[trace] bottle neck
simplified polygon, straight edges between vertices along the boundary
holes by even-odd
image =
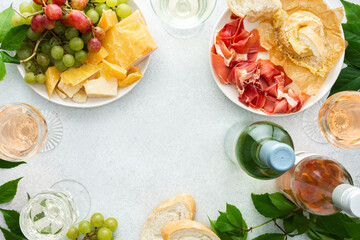
[[[340,209],[355,217],[360,218],[360,188],[355,187],[349,184],[341,184],[335,188],[332,194],[332,200],[335,206]]]
[[[288,145],[284,143],[278,141],[272,140],[268,140],[262,143],[259,147],[258,154],[258,158],[261,162],[263,164],[268,167],[274,171],[279,172],[286,172],[294,166],[295,162],[295,153],[293,149]]]

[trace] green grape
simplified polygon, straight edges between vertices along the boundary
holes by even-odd
[[[63,56],[62,60],[65,66],[70,67],[72,67],[75,63],[75,59],[73,55],[67,54]]]
[[[79,226],[79,230],[82,234],[86,234],[91,232],[92,231],[92,227],[89,221],[83,220],[85,221],[80,222]]]
[[[41,36],[41,34],[38,34],[34,32],[30,27],[27,32],[27,38],[29,38],[29,39],[34,41],[38,40]]]
[[[31,19],[32,21],[33,16],[30,16],[31,13],[26,12],[22,14],[24,17],[21,17],[21,23],[26,25],[30,25],[31,23]]]
[[[49,55],[51,52],[52,47],[51,46],[49,42],[42,42],[41,45],[41,52]]]
[[[131,7],[127,4],[122,4],[118,5],[118,6],[116,10],[117,15],[122,18],[125,18],[131,15],[132,11]]]
[[[65,35],[66,39],[70,40],[74,38],[79,36],[79,30],[73,27],[70,27],[65,30]]]
[[[14,26],[18,26],[22,25],[22,23],[21,16],[17,14],[16,14],[12,16],[11,19],[11,24]]]
[[[46,76],[43,74],[40,74],[36,75],[36,81],[39,83],[45,83],[46,81]]]
[[[127,0],[117,0],[117,5],[124,4],[128,3],[127,2]]]
[[[20,60],[22,60],[26,59],[30,57],[32,53],[32,50],[28,48],[24,48],[26,49],[20,49],[17,51],[17,55]]]
[[[69,230],[66,235],[69,239],[74,239],[78,238],[80,234],[79,235],[79,230],[74,226],[72,226]]]
[[[56,46],[52,48],[51,51],[51,56],[56,60],[62,59],[62,58],[64,55],[64,49],[60,46]]]
[[[31,41],[25,41],[21,47],[22,48],[27,48],[34,49],[35,45],[35,42]]]
[[[21,12],[22,14],[28,12],[26,13],[31,13],[33,12],[33,8],[31,4],[27,2],[22,2],[19,7],[20,14]]]
[[[37,4],[34,2],[33,1],[32,6],[35,11],[38,11],[42,10],[42,5]]]
[[[43,67],[39,66],[38,69],[40,73],[46,73],[47,70],[49,66]]]
[[[95,9],[99,15],[100,16],[102,16],[103,10],[109,10],[110,8],[104,3],[100,4],[98,4]]]
[[[76,61],[75,59],[75,62],[73,66],[75,68],[80,68],[78,67],[82,66],[82,62]]]
[[[83,50],[81,50],[75,53],[75,59],[78,61],[82,63],[83,62],[87,60],[87,58],[88,54]]]
[[[63,47],[66,53],[73,55],[75,54],[75,50],[74,52],[70,47],[69,43],[66,43],[66,45],[65,43]]]
[[[82,37],[83,40],[86,45],[90,40],[90,39],[94,37],[92,32],[88,32],[90,33],[83,34]]]
[[[104,225],[105,228],[109,228],[111,231],[115,231],[118,226],[118,223],[116,219],[114,218],[109,218],[105,220]]]
[[[29,84],[33,84],[36,83],[36,78],[34,73],[33,72],[29,72],[25,74],[24,78],[25,82]]]
[[[39,55],[38,53],[36,60],[39,65],[43,67],[45,67],[49,65],[50,63],[50,58],[47,54],[41,53]]]
[[[62,59],[61,60],[57,60],[55,61],[55,65],[56,69],[63,72],[64,71],[68,68],[63,62]]]
[[[117,0],[106,0],[106,2],[107,6],[111,8],[111,7],[115,7],[117,4]]]
[[[61,23],[62,22],[58,20],[57,22],[56,20],[55,26],[53,30],[56,34],[61,35],[65,32],[66,28],[66,26],[65,26]]]
[[[57,38],[53,37],[52,37],[49,42],[51,47],[53,48],[53,47],[61,45],[60,44],[60,42]]]
[[[102,214],[98,213],[96,213],[92,215],[91,218],[91,224],[95,227],[100,227],[102,226],[104,222],[104,218]]]
[[[86,14],[93,22],[94,24],[98,22],[100,17],[99,16],[98,12],[94,9],[91,9],[87,11]]]
[[[107,228],[101,228],[98,232],[97,236],[99,240],[111,240],[112,236],[113,235],[111,230]]]
[[[91,0],[91,2],[103,3],[107,1],[105,0]]]
[[[27,72],[31,72],[35,73],[36,72],[36,68],[35,64],[31,61],[27,61],[29,62],[25,62],[24,67],[25,71]]]
[[[78,37],[74,37],[76,38],[71,39],[69,43],[71,49],[75,51],[79,51],[83,49],[84,45],[84,41],[80,38]]]

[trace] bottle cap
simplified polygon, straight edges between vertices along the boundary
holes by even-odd
[[[355,187],[349,184],[342,184],[338,186],[337,186],[333,192],[332,195],[332,200],[335,206],[340,209],[355,217],[360,218],[360,188]]]
[[[270,140],[263,144],[260,150],[260,158],[263,163],[273,170],[277,172],[285,172],[292,168],[294,166],[295,162],[295,153],[293,149],[288,145],[287,144],[272,140]]]

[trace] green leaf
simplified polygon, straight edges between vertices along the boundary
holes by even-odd
[[[350,63],[351,61],[351,65],[356,66],[354,67],[360,68],[360,42],[352,41],[353,40],[348,40],[349,45],[348,46],[345,53],[345,57]]]
[[[347,90],[351,90],[356,91],[360,89],[360,70],[349,66],[348,67],[342,70],[332,89],[331,90],[330,95],[332,95],[338,92],[344,91]]]
[[[0,60],[0,80],[1,82],[4,78],[6,74],[6,70],[5,65],[1,57]]]
[[[317,224],[327,231],[329,233],[337,236],[341,238],[359,238],[360,234],[360,222],[357,222],[353,220],[348,216],[344,214],[340,213],[338,213],[333,215],[327,216],[319,216],[317,219]],[[351,228],[355,227],[355,229]],[[350,231],[348,231],[348,227],[349,229]]]
[[[276,233],[268,233],[261,235],[253,239],[254,240],[284,240],[285,237],[284,234]]]
[[[338,238],[338,237],[326,232],[327,231],[317,225],[313,222],[311,222],[309,226],[309,228],[307,232],[306,233],[310,239],[311,238],[313,240],[341,240],[344,238]]]
[[[2,232],[5,238],[5,240],[24,240],[25,238],[19,236],[9,231],[8,230],[1,227],[0,228],[0,229]]]
[[[309,228],[309,226],[310,220],[303,215],[303,212],[300,212],[294,215],[294,224],[298,232],[297,235],[300,235],[306,232]]]
[[[18,166],[22,164],[26,164],[26,162],[11,162],[3,160],[0,159],[0,169],[10,169]]]
[[[343,30],[344,30],[345,38],[348,40],[356,41],[360,41],[360,31],[359,24],[355,22],[349,22],[345,24],[342,24]]]
[[[8,31],[3,40],[1,47],[1,49],[10,51],[14,51],[19,49],[23,43],[24,39],[25,40],[27,32],[29,28],[30,27],[26,25],[22,25],[13,28]]]
[[[0,52],[3,62],[10,63],[20,64],[20,60],[16,57],[13,57],[8,54],[8,53],[2,51]]]
[[[289,234],[293,233],[296,229],[294,222],[294,216],[291,216],[291,217],[283,219],[283,222],[284,230]]]
[[[342,4],[343,4],[345,9],[346,15],[348,22],[354,21],[355,22],[360,22],[360,6],[356,4],[342,0],[341,0]]]
[[[27,193],[27,200],[29,201],[31,198],[29,193]]]
[[[12,9],[12,3],[9,8],[0,13],[0,24],[1,22],[0,29],[0,42],[2,42],[6,34],[12,27],[11,21],[11,17],[14,15],[14,11]]]
[[[14,180],[13,180],[6,183],[1,186],[0,187],[0,204],[9,202],[13,199],[16,194],[19,181],[23,178],[19,178]]]
[[[236,206],[229,204],[227,204],[226,207],[226,214],[227,218],[231,224],[241,229],[241,228],[246,229],[247,227],[245,222],[240,211]]]
[[[292,212],[297,209],[298,209],[298,207],[290,201],[282,194],[278,192],[276,193],[270,194],[269,197],[274,206],[278,209],[285,212]]]
[[[270,218],[279,218],[288,216],[292,211],[285,209],[287,210],[281,210],[276,207],[272,202],[268,193],[260,195],[254,194],[251,195],[251,197],[254,205],[258,212],[264,216]]]
[[[23,234],[20,228],[19,221],[20,215],[17,211],[13,210],[10,210],[0,209],[4,217],[6,223],[11,232],[15,233],[16,235],[23,236]]]
[[[220,215],[217,220],[215,224],[216,229],[221,232],[230,232],[236,230],[236,227],[231,224],[226,215],[226,213],[224,213],[220,212]]]

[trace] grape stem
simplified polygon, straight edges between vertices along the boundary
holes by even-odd
[[[29,14],[30,15],[25,16],[18,11],[17,9],[13,8],[13,11],[17,14],[26,19],[32,16],[38,15],[44,13],[44,12],[43,10]]]
[[[86,234],[86,236],[82,239],[80,240],[90,240],[91,238],[92,237],[97,235],[96,228],[95,229],[95,230],[93,234],[91,235]]]
[[[19,61],[22,63],[26,62],[30,60],[37,55],[36,54],[36,53],[41,41],[45,38],[49,31],[46,32],[46,33],[42,35],[40,39],[38,39],[33,52],[31,56],[26,59]]]
[[[55,37],[59,42],[62,47],[63,45],[61,39],[52,31],[49,32],[53,35],[54,39]]]

